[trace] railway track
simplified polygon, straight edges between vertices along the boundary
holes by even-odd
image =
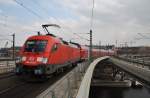
[[[34,98],[39,94],[41,93],[50,86],[57,81],[62,77],[73,69],[74,68],[68,68],[70,69],[66,69],[65,72],[61,73],[56,76],[52,76],[51,78],[44,82],[26,82],[18,79],[17,76],[14,75],[10,77],[0,79],[0,98]]]
[[[11,77],[15,75],[15,73],[13,72],[9,72],[1,74],[0,75],[0,80],[3,79]]]

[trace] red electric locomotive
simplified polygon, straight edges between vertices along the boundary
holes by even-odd
[[[20,52],[20,58],[18,62],[17,64],[16,62],[16,73],[19,74],[25,74],[42,75],[46,75],[51,74],[55,72],[59,69],[69,65],[70,64],[74,64],[80,61],[81,57],[80,53],[81,49],[80,45],[75,43],[69,43],[52,35],[53,34],[48,34],[46,35],[40,35],[29,37],[22,48]]]

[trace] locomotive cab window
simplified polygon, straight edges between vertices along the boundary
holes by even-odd
[[[46,40],[28,40],[25,45],[25,50],[23,51],[28,52],[44,52],[45,48],[46,48],[47,42]]]

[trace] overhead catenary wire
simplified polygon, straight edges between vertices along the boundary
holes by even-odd
[[[23,4],[23,3],[18,0],[13,0],[15,3],[24,8],[29,12],[36,16],[40,19],[44,17],[41,16],[37,13],[28,7]],[[6,23],[4,24],[5,23],[0,23],[2,25],[5,25],[5,27],[8,27],[9,25],[9,29],[11,26],[11,28],[15,28],[14,26],[14,22],[13,25],[10,26],[10,24],[6,26]],[[3,15],[1,15],[7,18],[9,16]],[[4,20],[6,21],[6,19]]]
[[[72,33],[82,39],[87,40],[85,41],[89,41],[89,39],[87,39],[81,36],[76,33]]]
[[[64,29],[65,27],[67,31],[72,32],[72,34],[76,36],[81,39],[88,41],[89,41],[89,40],[83,37],[78,34],[73,32],[71,28],[67,26],[68,27],[64,26],[63,27]],[[41,7],[38,8],[41,8],[47,15],[48,12],[46,8],[40,6],[40,4],[34,0],[30,0],[33,2],[37,5]],[[60,24],[64,25],[64,23],[63,23],[58,19],[56,17],[50,16],[52,17]],[[69,33],[65,32],[67,34],[71,34]]]
[[[34,15],[41,19],[42,17],[32,10],[24,5],[24,4],[16,0],[12,0],[15,2],[19,5],[21,6]]]
[[[64,25],[65,24],[60,21],[60,20],[53,16],[50,17],[54,18],[59,24],[63,25],[64,30],[65,29],[70,32],[72,32],[72,34],[80,38],[81,39],[85,39],[83,40],[89,41],[89,40],[81,36],[76,33],[74,33],[70,27]],[[40,6],[40,4],[34,0],[31,1],[35,3],[33,4],[37,4],[36,5],[41,7],[37,7],[40,8],[48,15],[47,13],[48,13],[47,9],[43,7]],[[66,32],[65,32],[67,34],[71,34]]]
[[[42,17],[39,15],[34,11],[24,5],[23,3],[16,0],[12,0],[14,1],[19,5],[26,9],[28,11],[36,16],[41,19]],[[44,7],[40,7],[38,8],[42,8],[42,9],[47,15],[48,12]],[[58,22],[61,24],[62,24],[57,18],[50,16],[53,18]],[[34,4],[38,4],[36,5],[40,6],[40,4],[34,1],[33,0]],[[69,30],[68,29],[68,31],[69,31]]]
[[[37,1],[33,0],[30,1],[34,2],[34,5],[35,3],[38,7],[39,8],[43,11],[43,12],[49,16],[49,14],[47,13],[49,13],[47,9],[39,4]],[[60,20],[53,16],[50,16],[53,18],[60,24],[64,25],[65,24],[60,21]],[[67,31],[71,31],[71,32],[73,31],[69,30]],[[70,29],[69,27],[68,29]],[[39,6],[40,6],[41,7],[39,7]],[[66,28],[66,27],[65,26],[65,28]]]
[[[23,3],[16,0],[13,0],[14,2],[24,8],[29,12],[33,14],[39,18],[41,19],[42,17],[35,12],[31,9],[25,6]],[[6,25],[6,22],[4,23],[0,23],[0,25],[3,25],[8,28],[16,29],[14,25],[14,22],[12,26],[12,24],[10,25],[11,24]],[[8,17],[8,16],[0,14],[6,18]],[[9,32],[12,30],[8,29]],[[6,19],[4,20],[6,21]]]
[[[31,9],[23,4],[23,3],[17,0],[12,0],[15,2],[19,5],[21,6],[34,15],[41,19],[42,18],[44,17],[41,16]],[[63,23],[55,17],[51,16],[51,17],[55,19],[58,23],[63,25],[63,28],[66,28],[67,31],[72,32],[72,34],[73,34],[78,37],[87,41],[89,40],[85,38],[80,36],[80,35],[74,33],[70,27],[64,25],[64,23]],[[47,14],[49,12],[43,7],[37,7],[40,8]],[[32,0],[34,3],[35,4],[39,6],[41,5],[35,1]],[[70,33],[65,32],[65,33],[70,34]],[[93,15],[92,16],[93,18]]]
[[[40,5],[37,0],[29,0],[31,1],[38,6],[38,8],[42,10],[44,13],[48,15],[47,13],[49,13],[46,8]]]
[[[141,33],[138,33],[138,35],[139,35],[144,39],[145,38],[146,39],[150,39],[150,38],[146,36]]]

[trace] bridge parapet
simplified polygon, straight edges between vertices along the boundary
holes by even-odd
[[[91,79],[93,74],[93,72],[97,64],[103,60],[110,58],[107,56],[104,57],[102,57],[97,59],[93,62],[91,63],[86,72],[84,76],[79,89],[77,94],[76,98],[89,98],[89,92],[91,83]]]
[[[89,62],[84,62],[79,64],[77,64],[79,65],[70,72],[58,81],[53,85],[46,90],[44,92],[37,96],[37,98],[74,98],[74,96],[76,96],[78,88],[79,88],[81,80],[82,80],[82,76],[83,77],[85,72],[89,65]]]

